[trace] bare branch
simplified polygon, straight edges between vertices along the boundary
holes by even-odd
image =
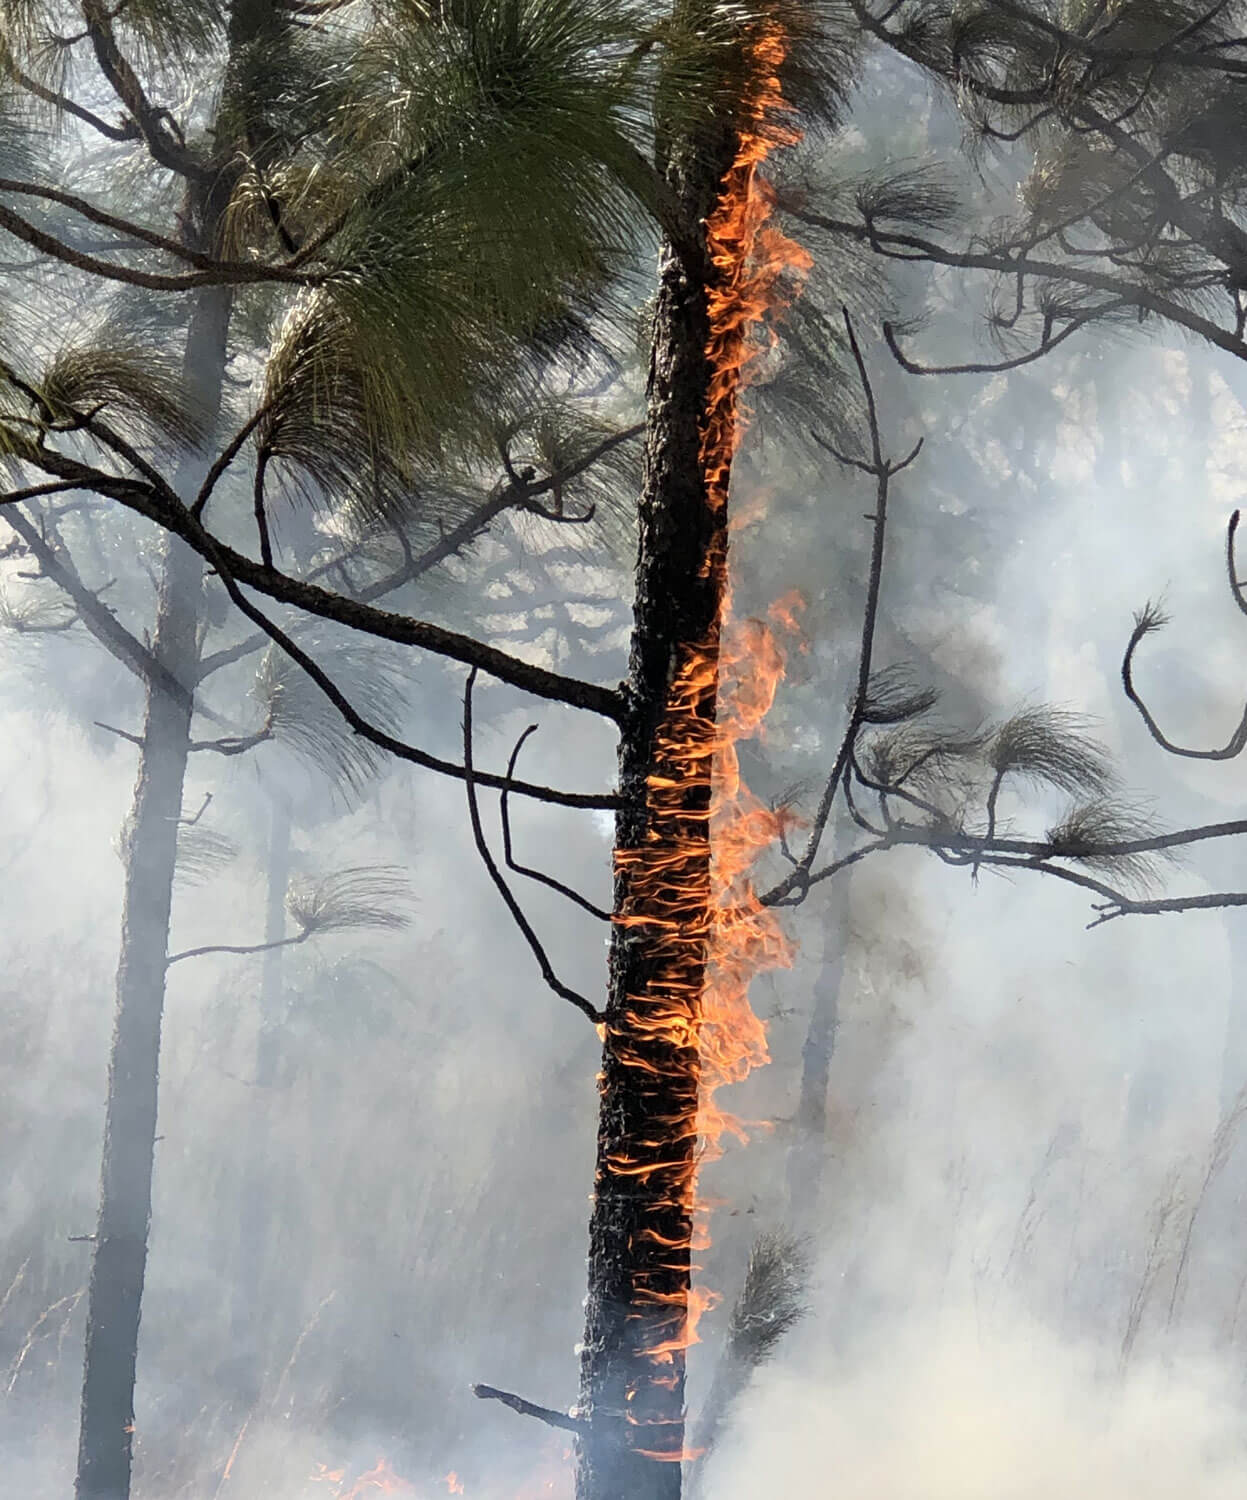
[[[558,892],[590,914],[608,923],[611,919],[611,913],[597,906],[571,887],[541,871],[519,864],[513,857],[512,838],[509,811],[509,789],[503,788],[500,803],[505,862],[510,869],[544,885]],[[513,750],[507,766],[506,780],[509,785],[513,780],[515,768],[520,752],[527,738],[537,730],[538,726],[534,724],[527,727],[519,738]]]
[[[186,145],[181,133],[166,110],[158,108],[149,100],[135,71],[120,50],[112,26],[112,15],[99,0],[83,0],[82,9],[87,31],[99,68],[130,115],[154,160],[181,176],[193,180],[204,180],[210,169]]]
[[[408,584],[459,552],[481,535],[496,517],[512,508],[524,508],[524,502],[565,485],[612,449],[637,435],[643,429],[640,423],[608,436],[581,458],[557,472],[518,489],[510,485],[489,498],[421,554],[405,559],[403,565],[353,594],[360,603],[372,603]],[[259,632],[243,641],[204,658],[200,666],[200,680],[265,646],[269,637]],[[212,470],[191,511],[198,516],[212,488],[263,415],[258,412],[234,438]],[[336,559],[313,572],[312,580],[333,570],[346,559]]]
[[[218,575],[235,606],[287,654],[308,676],[338,710],[356,733],[399,758],[460,780],[467,780],[466,768],[433,756],[395,738],[365,720],[323,670],[291,637],[248,600],[231,574],[218,564]],[[570,793],[522,782],[511,783],[502,777],[482,773],[474,778],[478,783],[498,789],[508,788],[516,793],[554,804],[582,808],[616,808],[619,804],[619,797],[609,794]]]
[[[474,667],[469,673],[465,686],[463,730],[464,760],[464,778],[474,842],[491,879],[537,960],[544,981],[559,997],[568,1001],[597,1025],[604,1021],[604,1014],[583,997],[559,980],[540,941],[493,859],[482,827],[472,763],[472,697],[477,671]]]
[[[622,692],[572,678],[528,663],[473,638],[430,623],[383,611],[265,566],[219,541],[191,514],[167,483],[119,438],[95,422],[90,429],[134,462],[147,480],[146,484],[98,470],[55,450],[31,442],[20,457],[37,468],[119,502],[181,538],[214,567],[237,603],[231,583],[244,583],[271,598],[356,631],[400,644],[419,647],[479,669],[532,695],[591,712],[621,723],[627,706]],[[262,626],[270,635],[276,627],[266,620]],[[250,606],[243,611],[260,624]]]
[[[876,401],[868,372],[848,310],[843,308],[843,319],[863,392],[869,426],[871,453],[869,464],[856,464],[876,478],[876,496],[866,600],[859,648],[857,680],[845,731],[818,805],[804,851],[787,876],[761,898],[766,905],[784,902],[788,896],[808,889],[810,874],[855,742],[865,722],[873,668],[874,643],[883,573],[890,483],[892,475],[911,463],[921,449],[921,440],[900,464],[893,464],[884,454]]]
[[[535,1404],[517,1395],[480,1383],[472,1385],[473,1394],[479,1399],[497,1401],[521,1415],[534,1418],[552,1427],[581,1436],[588,1435],[590,1424],[555,1410]]]
[[[212,954],[250,955],[275,949],[288,947],[304,943],[313,935],[315,929],[307,929],[293,936],[278,940],[250,945],[227,945],[223,944],[207,945],[179,952],[169,957],[166,962],[166,968],[186,959]]]
[[[120,125],[114,125],[67,96],[47,87],[17,67],[10,58],[8,65],[10,76],[24,89],[40,100],[78,119],[111,141],[122,143],[140,139],[140,131],[133,121],[127,120]]]
[[[33,197],[65,207],[90,222],[147,245],[204,270],[217,270],[222,264],[240,267],[246,263],[221,262],[211,255],[195,250],[178,240],[106,211],[81,196],[41,184],[0,178],[0,192],[20,196]]]
[[[145,744],[144,738],[140,735],[127,731],[103,721],[94,720],[95,726],[116,736],[140,748]]]
[[[190,690],[178,681],[142,641],[132,634],[84,583],[63,551],[52,546],[27,516],[17,506],[5,512],[5,520],[22,539],[37,559],[44,574],[72,600],[84,625],[110,652],[115,658],[146,683],[156,686],[179,702],[188,703],[192,696]],[[78,481],[57,487],[63,489],[81,487]],[[32,490],[15,492],[23,498],[29,497]],[[45,493],[49,487],[32,487]]]
[[[1060,332],[1053,334],[1053,319],[1045,317],[1040,343],[1032,349],[1020,355],[998,361],[984,362],[968,362],[946,365],[921,364],[909,358],[900,348],[892,324],[883,322],[883,336],[896,361],[909,373],[918,375],[991,374],[1009,371],[1030,364],[1050,352],[1079,330],[1099,318],[1118,310],[1127,304],[1120,300],[1099,305],[1072,318]]]
[[[957,250],[916,234],[880,231],[875,226],[821,215],[797,205],[785,205],[785,211],[804,223],[866,244],[889,259],[922,260],[959,269],[977,269],[1014,277],[1020,276],[1074,284],[1107,294],[1122,306],[1133,306],[1152,313],[1182,327],[1240,359],[1247,359],[1247,346],[1239,336],[1189,308],[1153,290],[1089,268],[1039,259],[1004,248],[981,250]]]

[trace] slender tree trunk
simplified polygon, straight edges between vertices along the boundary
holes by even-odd
[[[137,1347],[151,1213],[160,1044],[174,875],[191,723],[190,693],[176,696],[149,682],[136,788],[125,853],[125,882],[116,1010],[110,1057],[99,1210],[89,1286],[76,1500],[129,1500],[132,1463]],[[152,652],[177,681],[193,691],[198,667],[203,568],[200,558],[175,537],[166,537]],[[227,288],[201,292],[193,306],[185,346],[184,377],[211,430],[220,404],[231,297]],[[182,495],[194,495],[205,469],[201,455],[186,462],[178,483]]]
[[[242,1403],[249,1407],[259,1396],[269,1324],[262,1287],[271,1212],[269,1186],[272,1095],[277,1081],[280,1031],[284,993],[283,972],[284,950],[274,946],[263,955],[259,1031],[255,1050],[253,1104],[245,1158],[240,1164],[243,1182],[239,1226],[239,1259],[233,1289],[230,1348],[242,1363]],[[272,802],[265,931],[264,941],[277,944],[286,936],[286,898],[289,881],[292,819],[289,803],[277,793]]]
[[[727,539],[726,483],[712,491],[704,469],[703,448],[711,386],[708,270],[693,270],[667,245],[662,252],[648,385],[647,431],[629,683],[631,713],[621,739],[619,770],[624,805],[617,816],[615,914],[603,1053],[594,1205],[590,1225],[589,1280],[578,1411],[587,1431],[578,1444],[579,1500],[676,1500],[680,1493],[684,1426],[684,1347],[688,1309],[699,1074],[697,1036],[709,925],[710,871],[709,817],[720,623]],[[673,143],[663,164],[690,243],[705,246],[705,224],[735,153],[736,133],[727,127]]]
[[[816,1223],[826,1155],[827,1105],[831,1063],[837,1038],[840,994],[843,981],[847,925],[844,919],[848,897],[847,885],[838,892],[839,902],[825,929],[823,959],[813,991],[813,1005],[802,1053],[802,1070],[794,1138],[788,1156],[788,1220],[795,1230],[807,1233]]]
[[[190,705],[149,687],[145,729],[127,847],[121,952],[117,985],[117,1007],[110,1061],[99,1211],[89,1290],[77,1488],[78,1500],[122,1500],[129,1494],[136,1354],[151,1207],[159,1051],[172,887],[189,739]],[[180,540],[168,539],[153,648],[163,664],[183,682],[191,681],[202,571],[198,559]]]

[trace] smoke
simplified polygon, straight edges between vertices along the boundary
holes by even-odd
[[[711,1461],[706,1492],[719,1500],[740,1500],[766,1493],[802,1498],[833,1493],[840,1500],[1051,1500],[1055,1496],[1124,1500],[1226,1500],[1241,1493],[1245,1449],[1235,1372],[1214,1362],[1148,1363],[1121,1379],[1101,1371],[1095,1350],[1063,1338],[1014,1309],[1005,1327],[983,1332],[974,1305],[961,1305],[938,1316],[911,1311],[903,1320],[875,1328],[868,1349],[838,1358],[832,1330],[820,1322],[807,1329],[800,1358],[779,1369],[764,1370],[738,1409],[738,1425]]]

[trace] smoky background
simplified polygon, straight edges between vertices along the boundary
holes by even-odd
[[[717,1207],[701,1280],[732,1299],[757,1232],[786,1225],[809,1245],[808,1315],[737,1406],[703,1482],[709,1495],[836,1488],[847,1496],[1037,1496],[1061,1487],[1220,1498],[1241,1468],[1244,1152],[1239,1139],[1247,1039],[1233,1003],[1247,942],[1234,911],[1122,920],[1090,932],[1084,896],[1036,878],[950,872],[918,852],[892,852],[825,887],[789,919],[795,965],[754,985],[774,1059],[730,1100],[752,1134],[705,1175]],[[391,763],[344,787],[278,746],[248,759],[194,761],[185,805],[219,841],[190,864],[175,906],[173,948],[261,941],[272,883],[354,867],[398,867],[409,882],[410,925],[399,931],[333,934],[270,957],[207,956],[177,966],[166,1007],[155,1203],[139,1365],[139,1495],[310,1496],[383,1456],[422,1493],[561,1494],[564,1443],[470,1397],[482,1379],[560,1408],[572,1402],[594,1133],[596,1037],[545,989],[475,855],[459,788]],[[1162,590],[1174,622],[1141,665],[1156,712],[1201,743],[1240,714],[1239,620],[1219,573],[1225,513],[1237,503],[1247,418],[1228,363],[1177,339],[1089,338],[1009,376],[904,379],[876,338],[867,350],[894,446],[927,445],[894,494],[879,657],[942,689],[941,714],[968,725],[1048,702],[1091,717],[1133,797],[1172,826],[1217,820],[1237,807],[1242,768],[1165,759],[1123,702],[1116,675],[1134,610]],[[3,639],[6,968],[0,983],[0,1447],[15,1492],[59,1496],[71,1484],[82,1325],[120,904],[119,838],[133,783],[133,747],[95,723],[133,724],[138,690],[90,641],[9,633]],[[742,755],[751,786],[767,797],[817,782],[841,729],[865,584],[870,490],[769,416],[762,391],[733,494],[759,511],[734,541],[736,609],[747,614],[794,587],[804,595],[803,637],[763,740]],[[565,541],[527,524],[485,539],[424,593],[424,604],[567,670],[614,682],[625,670],[629,547],[616,533]],[[961,135],[947,105],[882,64],[867,72],[841,140],[808,142],[799,168],[844,174],[911,159],[950,169]],[[609,895],[610,824],[593,814],[516,807],[516,848],[599,902]],[[523,763],[535,781],[606,789],[614,770],[609,735],[582,715],[545,707]],[[459,745],[459,681],[436,665],[393,659],[396,722],[447,756]],[[602,983],[604,929],[536,886],[523,899],[568,981],[589,994]],[[937,358],[979,337],[976,304],[947,279],[908,273],[882,293],[929,318],[924,345]],[[819,986],[833,1013],[825,1122],[813,1143],[800,1118],[802,1055]],[[500,770],[530,711],[512,692],[481,689],[477,754]],[[707,1389],[729,1309],[709,1313],[692,1359],[692,1406]],[[1012,164],[964,161],[953,175],[962,192],[1008,197]],[[1178,867],[1183,880],[1234,884],[1234,852]],[[817,273],[860,317],[882,291],[873,279],[838,290]],[[848,412],[853,391],[832,381],[820,394]],[[580,616],[551,602],[571,587]],[[118,587],[150,589],[136,566]]]

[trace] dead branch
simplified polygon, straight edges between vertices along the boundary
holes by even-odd
[[[543,979],[553,992],[573,1005],[597,1025],[604,1021],[604,1014],[583,997],[559,980],[541,943],[493,858],[488,846],[481,821],[472,761],[472,696],[477,672],[473,667],[465,683],[463,729],[464,763],[464,781],[474,842],[491,879],[537,960]]]
[[[806,886],[852,751],[866,719],[873,665],[874,644],[883,574],[888,502],[891,477],[910,465],[922,450],[921,438],[904,460],[892,461],[884,453],[875,394],[847,307],[842,308],[844,323],[863,392],[869,428],[871,451],[869,460],[848,460],[853,466],[873,476],[876,482],[875,507],[866,601],[859,647],[857,679],[846,728],[818,805],[804,850],[787,876],[762,897],[764,904],[787,904],[786,897]],[[815,439],[842,463],[845,459],[814,433]]]
[[[611,913],[597,906],[571,887],[544,872],[520,864],[514,859],[509,808],[509,790],[505,786],[501,793],[500,806],[505,862],[511,870],[546,886],[564,896],[594,917],[610,922]],[[506,773],[506,783],[512,783],[519,754],[527,738],[537,730],[538,726],[534,724],[527,727],[518,739],[509,760]]]
[[[581,1436],[588,1435],[589,1424],[568,1414],[535,1404],[522,1397],[485,1384],[475,1383],[472,1387],[473,1394],[479,1399],[497,1401],[521,1415],[534,1418],[549,1426]]]

